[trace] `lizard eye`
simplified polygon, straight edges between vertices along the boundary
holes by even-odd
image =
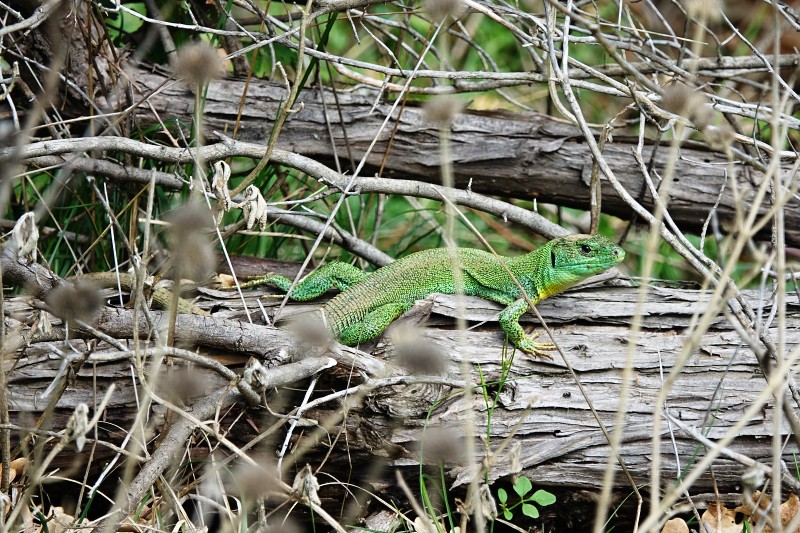
[[[581,253],[584,255],[588,255],[592,252],[592,248],[588,245],[585,245],[585,244],[581,246]]]

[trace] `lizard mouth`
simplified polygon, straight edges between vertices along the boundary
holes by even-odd
[[[612,250],[611,256],[603,258],[598,258],[578,264],[572,266],[574,270],[580,272],[591,272],[598,273],[611,268],[621,262],[625,256],[625,252],[620,248]]]

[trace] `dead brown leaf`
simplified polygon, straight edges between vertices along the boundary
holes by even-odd
[[[664,526],[661,531],[661,533],[689,533],[689,528],[685,521],[681,518],[673,518],[666,522]]]

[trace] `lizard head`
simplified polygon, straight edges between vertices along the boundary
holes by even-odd
[[[550,265],[552,269],[556,284],[569,286],[593,275],[598,274],[620,263],[626,257],[623,249],[603,236],[578,234],[561,237],[550,242]]]

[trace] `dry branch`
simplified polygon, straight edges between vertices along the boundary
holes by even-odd
[[[441,373],[429,376],[414,374],[409,383],[374,389],[369,380],[404,373],[391,345],[380,344],[376,353],[385,361],[378,367],[368,363],[360,365],[367,394],[365,403],[350,405],[350,413],[342,428],[349,436],[333,454],[347,453],[354,464],[366,464],[388,453],[394,466],[411,467],[419,462],[420,445],[435,428],[446,431],[455,449],[461,449],[463,416],[474,418],[479,436],[489,434],[490,480],[511,474],[517,461],[537,485],[598,487],[608,452],[607,444],[562,362],[534,360],[517,354],[487,427],[487,407],[479,393],[467,405],[461,393],[441,379],[459,375],[461,362],[466,360],[472,369],[467,381],[479,387],[478,364],[492,395],[502,371],[503,337],[495,321],[500,307],[476,298],[467,298],[466,318],[477,327],[466,333],[463,345],[453,328],[454,300],[448,296],[434,296],[431,328],[424,332],[425,345],[439,344],[443,356]],[[604,425],[610,430],[617,408],[620,383],[619,365],[624,358],[637,291],[627,288],[576,291],[543,302],[538,307],[576,371]],[[766,386],[755,358],[726,319],[720,316],[693,356],[668,400],[669,413],[713,440],[720,437],[736,422]],[[647,328],[637,340],[634,393],[629,404],[622,457],[638,484],[648,482],[653,400],[661,389],[662,377],[681,349],[693,313],[704,308],[708,300],[701,292],[655,287],[645,305]],[[184,316],[182,320],[203,322],[196,327],[184,322],[177,331],[192,332],[201,352],[211,354],[222,348],[230,365],[234,354],[276,353],[294,346],[288,333],[263,326],[250,326],[267,336],[220,332],[217,340],[208,318]],[[730,450],[768,464],[771,451],[769,440],[761,437],[772,433],[774,411],[770,400],[737,437]],[[60,410],[92,397],[91,380],[103,375],[103,381],[125,375],[127,362],[98,356],[78,372],[77,381],[68,387]],[[9,377],[13,384],[24,378],[28,391],[42,390],[59,366],[36,355],[45,345],[36,344],[28,348]],[[735,494],[745,467],[724,456],[699,480],[693,492],[714,490],[713,482],[723,495]],[[675,449],[683,470],[698,445],[693,436],[673,427],[674,444],[663,447],[664,479],[674,478],[678,472]],[[129,380],[113,379],[120,388],[112,402],[113,422],[128,428],[134,398]],[[478,457],[468,459],[456,453],[448,456],[449,479],[457,485],[468,481],[486,452],[480,440]],[[800,304],[795,297],[789,302],[787,344],[789,351],[800,344]],[[94,325],[124,338],[129,331],[111,326],[106,317],[125,318],[126,310],[107,310]],[[303,417],[325,423],[339,401],[304,412]],[[370,480],[359,479],[357,472],[334,471],[335,476],[353,475],[352,480],[378,485],[391,481],[391,469]],[[35,410],[37,404],[17,391],[10,400],[15,409]],[[491,456],[508,436],[523,446],[517,451]],[[339,353],[340,371],[328,374],[334,383],[348,374],[348,358]],[[228,437],[243,446],[248,432],[235,431]],[[221,378],[211,376],[196,378],[210,386]],[[795,448],[791,441],[783,455],[788,462]],[[750,291],[745,295],[756,305],[760,294]],[[620,475],[615,485],[624,491],[626,484]],[[236,307],[238,300],[231,300],[221,308]],[[210,372],[197,367],[197,377]],[[313,462],[318,451],[304,458]],[[430,418],[424,415],[434,405]]]
[[[684,241],[683,233],[720,229],[738,237],[721,253],[733,266],[742,255],[753,220],[741,224],[751,206],[762,216],[776,203],[783,211],[760,228],[758,239],[772,238],[774,256],[763,261],[786,277],[785,244],[800,246],[800,204],[796,174],[799,159],[777,137],[771,146],[757,130],[765,125],[793,141],[800,122],[790,114],[798,93],[778,72],[799,62],[795,55],[764,54],[733,27],[751,57],[702,57],[704,23],[685,44],[668,26],[662,34],[606,30],[574,3],[545,2],[544,14],[520,12],[512,4],[466,1],[474,13],[490,18],[515,40],[533,68],[503,73],[459,21],[443,32],[479,55],[486,71],[452,71],[408,42],[397,42],[404,55],[426,68],[411,72],[380,39],[398,28],[432,49],[431,57],[446,57],[443,42],[428,40],[402,17],[428,17],[424,12],[376,17],[366,9],[371,0],[322,3],[316,15],[342,9],[386,52],[387,64],[373,64],[318,48],[310,17],[282,18],[238,4],[264,22],[263,33],[247,32],[232,13],[224,29],[210,25],[203,12],[190,4],[191,24],[135,13],[125,4],[115,7],[158,28],[161,38],[171,42],[170,30],[223,36],[243,63],[249,46],[280,44],[299,50],[373,89],[304,91],[297,102],[286,101],[290,88],[256,79],[214,81],[203,95],[203,125],[211,144],[187,150],[196,97],[157,67],[135,63],[113,50],[101,21],[87,15],[93,3],[77,3],[51,36],[38,27],[60,3],[50,0],[39,9],[3,10],[18,21],[0,30],[0,35],[28,29],[2,59],[24,60],[23,79],[0,80],[0,102],[18,118],[9,83],[25,89],[33,109],[10,148],[0,149],[0,175],[23,179],[17,164],[62,169],[53,181],[67,183],[72,172],[104,175],[119,181],[179,189],[189,181],[165,172],[168,163],[196,166],[237,156],[262,159],[274,123],[281,132],[270,162],[302,171],[334,190],[396,194],[443,200],[485,211],[553,237],[566,231],[523,208],[479,193],[583,207],[589,204],[590,179],[602,168],[603,211],[651,223],[650,260],[662,237],[720,293],[652,287],[637,310],[638,291],[628,288],[577,291],[542,303],[541,311],[565,357],[551,362],[518,356],[508,365],[493,303],[467,298],[468,332],[455,331],[455,299],[434,295],[406,323],[432,311],[428,329],[409,344],[429,360],[424,371],[411,369],[403,343],[378,343],[374,355],[334,344],[312,345],[281,329],[243,321],[239,298],[203,288],[200,305],[215,311],[215,317],[178,316],[174,338],[185,350],[158,347],[169,315],[108,307],[70,326],[71,344],[63,343],[68,331],[56,320],[47,328],[42,299],[67,283],[36,263],[35,245],[24,266],[4,251],[0,258],[4,283],[27,288],[30,296],[4,303],[4,362],[12,420],[22,425],[30,414],[59,429],[75,405],[93,404],[110,382],[118,386],[99,437],[98,461],[120,451],[123,430],[144,442],[149,438],[134,419],[167,412],[153,427],[166,432],[148,454],[130,454],[137,477],[126,477],[110,527],[130,514],[180,455],[195,430],[204,445],[187,447],[189,469],[207,442],[213,464],[257,466],[252,447],[284,437],[283,475],[288,475],[308,461],[336,480],[347,480],[366,490],[394,485],[393,467],[419,473],[419,465],[445,464],[449,487],[525,472],[537,485],[630,490],[623,476],[603,485],[609,457],[617,453],[635,483],[663,493],[698,473],[690,491],[737,496],[745,469],[779,477],[785,489],[799,489],[785,466],[798,450],[797,389],[793,373],[782,374],[781,357],[794,365],[800,355],[800,305],[797,294],[740,293],[719,267]],[[456,116],[449,135],[457,189],[438,187],[442,155],[439,131],[414,104],[393,115],[382,95],[396,91],[432,94],[498,89],[535,83],[549,90],[551,104],[583,129],[534,113],[466,112]],[[668,143],[638,145],[617,135],[597,148],[598,130],[586,123],[575,90],[591,91],[615,101],[617,117],[604,117],[609,132],[630,126],[681,139],[688,123],[706,136],[699,142],[683,142],[672,169]],[[704,107],[727,118],[725,154],[701,149],[711,129],[663,102],[673,80],[682,80],[705,94]],[[272,210],[268,216],[335,242],[381,265],[391,259],[349,233],[295,213]],[[253,409],[260,397],[236,377],[251,354],[266,364],[266,404]],[[289,502],[304,502],[338,531],[341,527],[308,497],[282,483],[270,495],[279,507]],[[602,48],[614,64],[584,65],[573,50],[586,44]],[[664,228],[651,214],[661,183],[670,193]],[[739,102],[727,93],[752,87],[767,94],[770,87],[784,91]],[[622,419],[622,447],[614,450],[603,431]],[[330,510],[351,498],[343,484],[331,484]],[[332,162],[353,170],[370,147],[366,168],[356,181]],[[305,399],[293,396],[289,385],[313,375]],[[156,126],[164,136],[135,140],[132,132]],[[655,499],[647,524],[659,521],[666,510]],[[65,70],[46,62],[69,49]],[[104,129],[80,138],[81,121]],[[241,298],[257,318],[256,292]],[[632,370],[631,393],[620,400],[627,370]],[[797,28],[789,12],[775,7],[774,15]],[[279,298],[262,301],[273,319]],[[61,467],[81,460],[62,450]],[[3,180],[0,202],[10,196],[10,180]],[[293,108],[284,128],[278,107]],[[130,259],[147,262],[129,242]],[[681,370],[675,383],[664,382],[671,369]],[[771,454],[781,439],[783,464]],[[711,327],[705,328],[702,315],[710,306]],[[38,429],[32,433],[57,440],[60,436]],[[115,211],[96,187],[111,219]],[[408,77],[430,80],[409,88]],[[761,184],[766,201],[754,207]],[[631,368],[622,368],[627,354],[635,355]],[[283,316],[310,308],[292,305]],[[159,161],[158,172],[138,168]],[[388,115],[393,126],[376,132]],[[764,170],[771,165],[779,169],[777,179]],[[171,507],[180,516],[182,503],[176,498]],[[580,390],[564,361],[576,370]],[[65,90],[52,89],[60,74]],[[302,75],[302,54],[293,82]],[[236,142],[224,136],[237,128]],[[381,168],[382,177],[363,177]],[[40,116],[48,130],[35,128]],[[785,399],[780,413],[774,398]],[[601,512],[611,505],[600,497]]]
[[[589,207],[589,183],[593,163],[579,130],[560,121],[533,113],[467,112],[457,117],[452,127],[453,165],[457,186],[488,194],[509,196],[581,208]],[[377,95],[369,92],[340,92],[335,100],[331,94],[307,90],[301,93],[302,111],[293,115],[282,132],[277,146],[305,156],[331,163],[334,153],[349,153],[342,130],[346,129],[347,141],[354,158],[358,160],[366,150],[390,105],[376,100]],[[684,231],[699,233],[712,212],[724,229],[733,230],[737,203],[726,179],[728,160],[721,153],[683,147],[676,170],[678,184],[670,198],[670,215]],[[438,183],[440,158],[435,126],[425,120],[421,109],[409,105],[396,117],[397,127],[382,176]],[[142,126],[153,125],[157,116],[163,121],[173,119],[185,123],[190,121],[194,96],[179,83],[164,83],[168,78],[161,73],[136,69],[130,77],[136,80],[135,91],[153,107],[137,106],[136,117]],[[246,109],[239,126],[239,138],[246,141],[264,140],[286,90],[278,84],[252,79],[247,88]],[[236,119],[240,98],[245,90],[244,81],[223,80],[210,84],[204,109],[207,131],[230,131]],[[626,189],[651,210],[654,204],[633,154],[636,144],[617,137],[613,143],[607,143],[603,156]],[[786,207],[787,242],[795,246],[800,244],[800,200],[794,198]],[[737,177],[745,205],[763,176],[759,171],[737,164]],[[603,185],[603,211],[625,218],[631,217],[631,210],[604,180]],[[668,150],[647,145],[642,152],[646,161],[652,164],[654,180],[666,166]],[[389,141],[388,131],[368,159],[368,171],[373,172],[381,166]],[[326,133],[326,123],[330,124],[335,138],[330,139]],[[323,108],[323,99],[328,110],[338,107],[342,117]],[[763,214],[770,207],[767,203],[758,210]],[[768,233],[768,228],[758,235],[763,239]]]
[[[500,307],[481,299],[467,298],[465,318],[476,325],[462,337],[453,329],[454,299],[448,296],[431,297],[433,314],[421,345],[428,357],[442,357],[434,374],[409,373],[391,345],[379,344],[376,353],[381,361],[352,349],[331,348],[339,366],[323,373],[335,391],[347,390],[349,413],[342,421],[340,403],[346,398],[339,392],[322,397],[301,415],[325,428],[324,432],[296,438],[306,447],[324,435],[345,431],[347,436],[330,451],[316,445],[297,461],[324,462],[322,455],[332,454],[329,473],[367,487],[392,483],[392,470],[375,470],[368,479],[356,471],[348,471],[339,454],[347,454],[352,464],[370,464],[388,457],[388,465],[404,468],[436,461],[429,436],[444,431],[452,448],[445,456],[449,483],[458,486],[481,474],[476,465],[489,464],[489,480],[523,472],[539,486],[599,487],[609,450],[603,435],[563,364],[516,356],[507,376],[502,363],[504,338],[495,321]],[[741,420],[744,411],[754,405],[761,407],[722,456],[697,481],[692,492],[718,490],[726,499],[735,497],[745,466],[737,462],[735,454],[768,464],[772,445],[762,437],[774,431],[772,397],[758,399],[766,384],[755,357],[728,320],[720,314],[690,359],[667,400],[668,413],[707,437],[717,440]],[[611,430],[619,406],[620,368],[629,339],[637,292],[630,288],[576,291],[543,302],[538,307],[585,388],[602,424]],[[621,457],[636,483],[645,484],[649,479],[654,400],[662,388],[662,375],[670,368],[688,338],[693,315],[707,308],[710,298],[702,292],[653,287],[642,311],[648,319],[637,341],[634,392],[628,405]],[[290,360],[310,352],[287,331],[220,318],[179,315],[176,340],[210,358],[220,354],[229,365],[240,366],[248,355],[256,355],[279,371],[290,371]],[[121,378],[129,372],[130,356],[114,357],[108,352],[81,359],[59,402],[54,419],[58,424],[80,401],[92,405],[99,388],[112,381],[120,388],[109,405],[112,427],[131,427],[136,398],[131,380]],[[48,357],[59,328],[30,346],[19,345],[18,357],[9,373],[10,384],[25,383],[25,387],[13,387],[9,399],[14,420],[45,407],[50,382],[62,374],[61,363]],[[196,419],[239,400],[230,382],[209,364],[192,368],[190,382],[202,385],[186,402],[207,395],[191,412]],[[182,419],[145,465],[122,504],[121,519],[156,475],[163,470],[197,425]],[[695,435],[666,424],[661,458],[663,479],[670,480],[694,466],[684,461],[699,449]],[[39,299],[64,282],[37,265],[22,265],[9,253],[2,253],[4,280],[29,286]],[[119,340],[133,336],[133,314],[130,310],[105,308],[91,320],[92,327]],[[788,301],[785,342],[789,353],[800,345],[800,302],[795,294]],[[229,317],[243,314],[236,297],[221,301],[209,290],[200,305],[212,307]],[[476,423],[478,436],[475,457],[463,457],[464,416]],[[481,375],[489,398],[497,402],[490,419],[483,394],[464,396],[454,382],[454,376],[481,391]],[[258,438],[246,427],[234,427],[225,438],[239,448]],[[152,311],[153,325],[139,317],[140,339],[159,331],[166,314]],[[750,305],[768,315],[772,306],[760,292],[743,293]],[[273,414],[258,410],[249,415],[274,428],[282,426]],[[15,331],[20,338],[37,341],[29,327],[20,323]],[[120,441],[104,425],[100,438],[118,445]],[[279,411],[289,417],[299,405],[287,404]],[[792,440],[783,452],[787,462],[796,447]],[[615,488],[626,491],[625,479],[618,475]],[[278,305],[278,298],[263,301],[269,311]],[[57,465],[74,461],[64,450]],[[262,291],[247,293],[250,306]],[[467,377],[459,374],[465,361],[471,370]],[[88,346],[74,340],[80,352],[88,353]],[[164,370],[166,378],[182,366]],[[205,429],[211,439],[222,437]],[[324,354],[325,346],[312,349]],[[791,433],[784,426],[781,437]]]
[[[467,112],[457,117],[452,127],[453,163],[456,186],[488,194],[509,196],[580,208],[589,208],[589,184],[593,162],[578,128],[535,113]],[[380,101],[377,92],[368,91],[331,93],[306,90],[301,92],[302,111],[292,115],[280,135],[278,147],[331,164],[335,154],[351,153],[356,160],[364,154],[390,105]],[[682,231],[699,233],[710,218],[715,216],[724,231],[735,231],[736,200],[726,176],[731,169],[723,154],[684,146],[676,168],[677,184],[670,198],[670,214]],[[273,119],[286,95],[284,86],[261,80],[228,79],[213,82],[205,96],[204,121],[206,131],[231,131],[236,122],[243,93],[245,110],[238,125],[238,139],[263,142],[269,135]],[[365,175],[385,165],[382,176],[439,183],[440,156],[435,126],[426,121],[420,108],[408,106],[394,120],[398,121],[388,158],[384,161],[390,134],[387,130],[367,160]],[[142,128],[160,124],[190,124],[195,96],[185,87],[157,69],[127,65],[125,78],[131,81],[135,102],[133,109],[107,101],[103,107],[131,111]],[[653,202],[632,152],[637,144],[618,138],[605,146],[604,157],[624,187],[647,208],[653,210]],[[123,180],[140,181],[150,177],[141,171],[99,162],[82,162],[76,166]],[[764,174],[740,163],[734,166],[745,207]],[[785,206],[788,245],[800,246],[800,203],[796,197]],[[632,209],[603,181],[603,211],[625,218],[632,217]],[[657,183],[659,173],[665,168],[668,150],[646,145],[642,153]],[[52,153],[38,154],[40,164],[57,165]],[[159,174],[158,181],[169,186],[180,183]],[[768,236],[768,226],[757,235],[763,240]],[[758,207],[761,214],[769,210],[769,202]],[[791,165],[786,163],[784,172],[790,172]],[[327,136],[328,126],[334,137]]]

